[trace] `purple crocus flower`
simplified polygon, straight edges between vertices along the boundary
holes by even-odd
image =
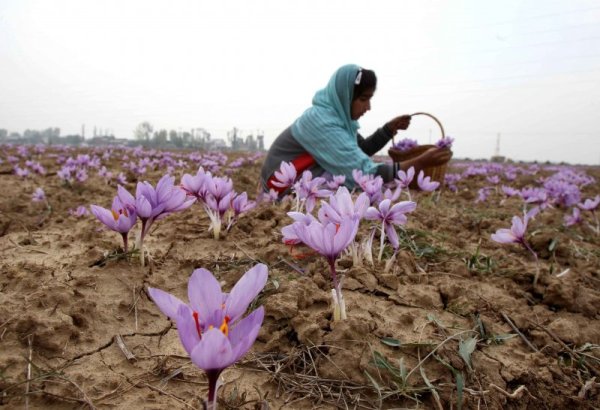
[[[123,239],[125,254],[128,250],[128,233],[135,224],[137,220],[137,216],[135,210],[128,209],[126,205],[116,196],[113,200],[112,206],[110,210],[104,208],[96,205],[90,205],[91,211],[96,217],[96,218],[110,229],[119,233],[120,233]]]
[[[232,210],[234,211],[234,217],[238,217],[241,214],[249,211],[253,209],[256,205],[255,201],[249,201],[246,191],[240,194],[236,194],[234,198],[231,203]]]
[[[331,180],[327,182],[327,187],[332,190],[336,190],[345,183],[346,177],[345,175],[334,175]]]
[[[181,187],[188,193],[186,194],[194,196],[199,200],[204,201],[204,198],[207,191],[205,187],[205,183],[208,178],[212,178],[211,172],[205,172],[204,167],[200,167],[194,177],[190,174],[184,174],[181,179]]]
[[[417,141],[413,139],[406,138],[399,141],[393,145],[394,148],[399,150],[400,151],[407,151],[418,146],[418,142]]]
[[[443,137],[435,143],[435,146],[439,148],[446,148],[450,149],[452,146],[455,139],[449,136],[445,136],[447,137]]]
[[[127,180],[125,174],[122,172],[121,172],[117,175],[116,179],[118,184],[124,185],[127,184]]]
[[[135,212],[142,222],[142,227],[140,233],[138,246],[141,252],[141,257],[142,265],[144,265],[143,241],[150,228],[154,222],[165,218],[170,214],[184,210],[188,208],[195,202],[195,198],[188,199],[185,191],[179,187],[174,185],[174,178],[166,174],[160,179],[155,188],[148,182],[138,182],[136,190],[136,194],[135,198],[121,185],[118,186],[118,196],[122,203],[131,211]]]
[[[478,195],[475,201],[476,203],[485,202],[486,202],[488,197],[492,190],[492,188],[490,187],[483,187],[478,190]]]
[[[369,198],[370,204],[371,205],[378,203],[382,198],[383,195],[382,190],[383,184],[383,180],[380,175],[369,179],[365,182],[362,188]]]
[[[381,239],[379,256],[378,260],[381,261],[384,247],[384,239],[387,236],[395,251],[397,251],[399,247],[399,242],[398,235],[395,228],[395,225],[403,225],[407,223],[407,218],[405,214],[414,211],[416,208],[416,203],[411,201],[404,201],[391,205],[391,200],[385,199],[380,203],[378,208],[372,207],[368,208],[365,214],[365,218],[369,220],[376,220],[381,221]]]
[[[496,185],[500,183],[500,177],[497,175],[491,175],[493,176],[489,176],[486,178],[488,182],[494,185]]]
[[[592,212],[596,210],[600,204],[600,195],[597,195],[595,198],[591,199],[587,199],[582,203],[577,204],[577,205],[580,209]]]
[[[440,183],[436,181],[431,181],[431,177],[425,175],[423,170],[421,170],[418,175],[418,177],[417,182],[419,187],[422,191],[431,192],[435,190],[439,187]]]
[[[520,195],[520,191],[518,189],[512,188],[513,187],[503,185],[501,188],[502,192],[508,197],[511,197]]]
[[[46,196],[44,191],[42,188],[38,187],[38,189],[37,187],[32,195],[32,201],[35,202],[42,202],[46,200]]]
[[[280,188],[287,188],[293,185],[296,179],[297,175],[297,171],[292,163],[285,162],[281,162],[280,169],[274,172],[274,176],[275,180],[272,182],[273,186]]]
[[[81,182],[85,182],[88,178],[88,175],[86,170],[82,168],[76,170],[76,177],[77,181]]]
[[[28,169],[24,168],[20,168],[19,166],[15,166],[14,169],[15,174],[20,177],[24,178],[28,176],[29,176],[30,173]]]
[[[541,210],[538,206],[525,213],[523,219],[517,216],[512,217],[512,225],[510,229],[500,229],[491,235],[491,239],[499,243],[503,243],[507,244],[512,243],[517,243],[521,245],[532,254],[536,262],[536,268],[537,268],[533,283],[534,287],[536,286],[539,275],[539,270],[538,257],[534,250],[530,246],[526,240],[525,237],[529,220],[533,218]]]
[[[510,229],[499,229],[496,233],[491,235],[491,239],[500,243],[520,243],[527,247],[528,247],[525,240],[525,234],[527,229],[528,221],[534,217],[539,212],[539,208],[531,208],[529,212],[525,213],[522,219],[517,216],[513,216],[512,221],[512,225]]]
[[[587,199],[582,203],[577,204],[578,208],[574,208],[576,209],[580,208],[587,211],[591,212],[596,226],[594,226],[588,223],[588,226],[594,231],[596,235],[600,235],[600,222],[596,213],[596,210],[600,204],[600,195],[598,195],[593,199]]]
[[[308,225],[317,219],[310,214],[306,214],[299,212],[292,211],[287,213],[295,222],[282,228],[282,233],[283,237],[282,240],[284,244],[292,246],[298,244],[302,242],[296,233],[296,229],[294,225],[297,222]]]
[[[414,167],[410,167],[407,171],[399,170],[397,173],[397,178],[399,186],[403,189],[407,189],[408,190],[410,185],[414,178],[415,173],[415,169]]]
[[[220,285],[211,272],[203,268],[195,270],[189,280],[188,291],[189,305],[169,293],[155,288],[148,288],[149,295],[163,313],[176,322],[181,343],[195,365],[206,372],[209,383],[207,408],[216,409],[216,395],[218,387],[218,379],[222,371],[243,357],[255,342],[264,318],[264,307],[260,306],[244,318],[243,316],[250,304],[264,287],[268,277],[268,267],[259,263],[244,274],[229,293],[223,293]]]
[[[339,224],[329,223],[322,223],[316,220],[307,224],[302,222],[296,222],[292,225],[295,232],[300,241],[325,257],[329,264],[334,288],[332,291],[334,302],[334,320],[346,319],[345,304],[341,290],[341,282],[338,281],[336,272],[335,263],[341,252],[345,250],[354,239],[358,230],[360,219],[356,217],[344,217]]]
[[[317,198],[323,198],[327,197],[332,193],[327,189],[322,189],[321,186],[326,182],[324,178],[318,177],[313,178],[311,172],[307,170],[303,172],[301,177],[294,185],[294,189],[296,194],[297,206],[297,210],[301,209],[300,203],[304,203],[307,212],[312,212],[315,206]]]
[[[69,209],[69,214],[76,217],[80,217],[88,215],[89,212],[85,206],[81,205],[74,209]]]
[[[342,186],[338,188],[335,194],[329,197],[329,203],[322,201],[322,205],[318,212],[319,220],[323,223],[331,222],[335,224],[340,224],[343,219],[348,217],[352,217],[360,219],[362,218],[370,204],[368,194],[364,192],[359,195],[355,202],[347,188]]]
[[[580,209],[578,207],[574,207],[572,215],[566,214],[564,217],[564,226],[568,227],[571,226],[581,223],[582,221]]]

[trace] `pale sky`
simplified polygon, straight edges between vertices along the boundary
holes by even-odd
[[[313,94],[326,84],[334,70],[350,62],[376,71],[379,87],[372,101],[372,110],[361,118],[361,134],[368,135],[396,115],[423,111],[439,117],[448,135],[455,138],[455,157],[488,158],[494,154],[497,134],[501,133],[500,154],[516,160],[561,161],[590,164],[600,164],[600,0],[464,1],[245,0],[179,1],[0,0],[0,127],[14,132],[60,126],[62,135],[79,133],[84,123],[88,138],[94,127],[113,130],[117,137],[132,138],[136,125],[147,120],[157,129],[205,128],[216,138],[225,138],[227,130],[237,127],[248,133],[263,130],[267,146],[310,105]],[[440,130],[429,118],[416,116],[410,128],[395,138],[409,137],[425,143],[439,138]]]

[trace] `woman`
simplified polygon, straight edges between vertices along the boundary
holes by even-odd
[[[345,185],[352,187],[356,186],[351,172],[356,168],[366,174],[380,175],[385,182],[392,181],[399,169],[405,170],[413,166],[417,174],[423,167],[436,165],[449,161],[451,154],[449,150],[433,148],[416,158],[399,163],[387,164],[373,162],[370,157],[382,149],[397,132],[408,128],[411,118],[408,114],[397,117],[388,122],[368,138],[364,138],[357,132],[359,127],[357,120],[370,109],[370,101],[376,89],[376,77],[374,72],[355,65],[346,65],[341,67],[334,73],[326,87],[315,94],[311,106],[295,122],[278,136],[270,148],[261,171],[261,181],[264,190],[274,189],[279,192],[285,190],[272,185],[273,173],[278,170],[282,162],[292,162],[299,177],[304,170],[310,170],[314,177],[326,173],[346,176]]]

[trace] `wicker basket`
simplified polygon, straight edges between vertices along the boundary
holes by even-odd
[[[406,151],[401,151],[393,147],[389,149],[388,153],[394,162],[402,162],[419,156],[429,149],[435,147],[435,145],[426,144],[428,145],[418,145],[418,146]],[[430,177],[432,181],[440,182],[440,188],[442,188],[444,184],[444,179],[446,172],[448,162],[434,166],[424,168],[424,175]],[[440,127],[442,138],[445,137],[444,129],[440,121],[432,115],[424,112],[418,112],[411,115],[411,116],[424,115],[433,119],[438,125]],[[411,188],[418,188],[416,177],[411,184]],[[392,141],[394,143],[393,138]]]

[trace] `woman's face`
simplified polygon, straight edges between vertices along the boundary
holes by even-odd
[[[352,101],[351,108],[351,116],[352,120],[357,120],[368,111],[371,110],[370,101],[373,96],[375,91],[374,89],[370,89],[365,91],[357,98]]]

